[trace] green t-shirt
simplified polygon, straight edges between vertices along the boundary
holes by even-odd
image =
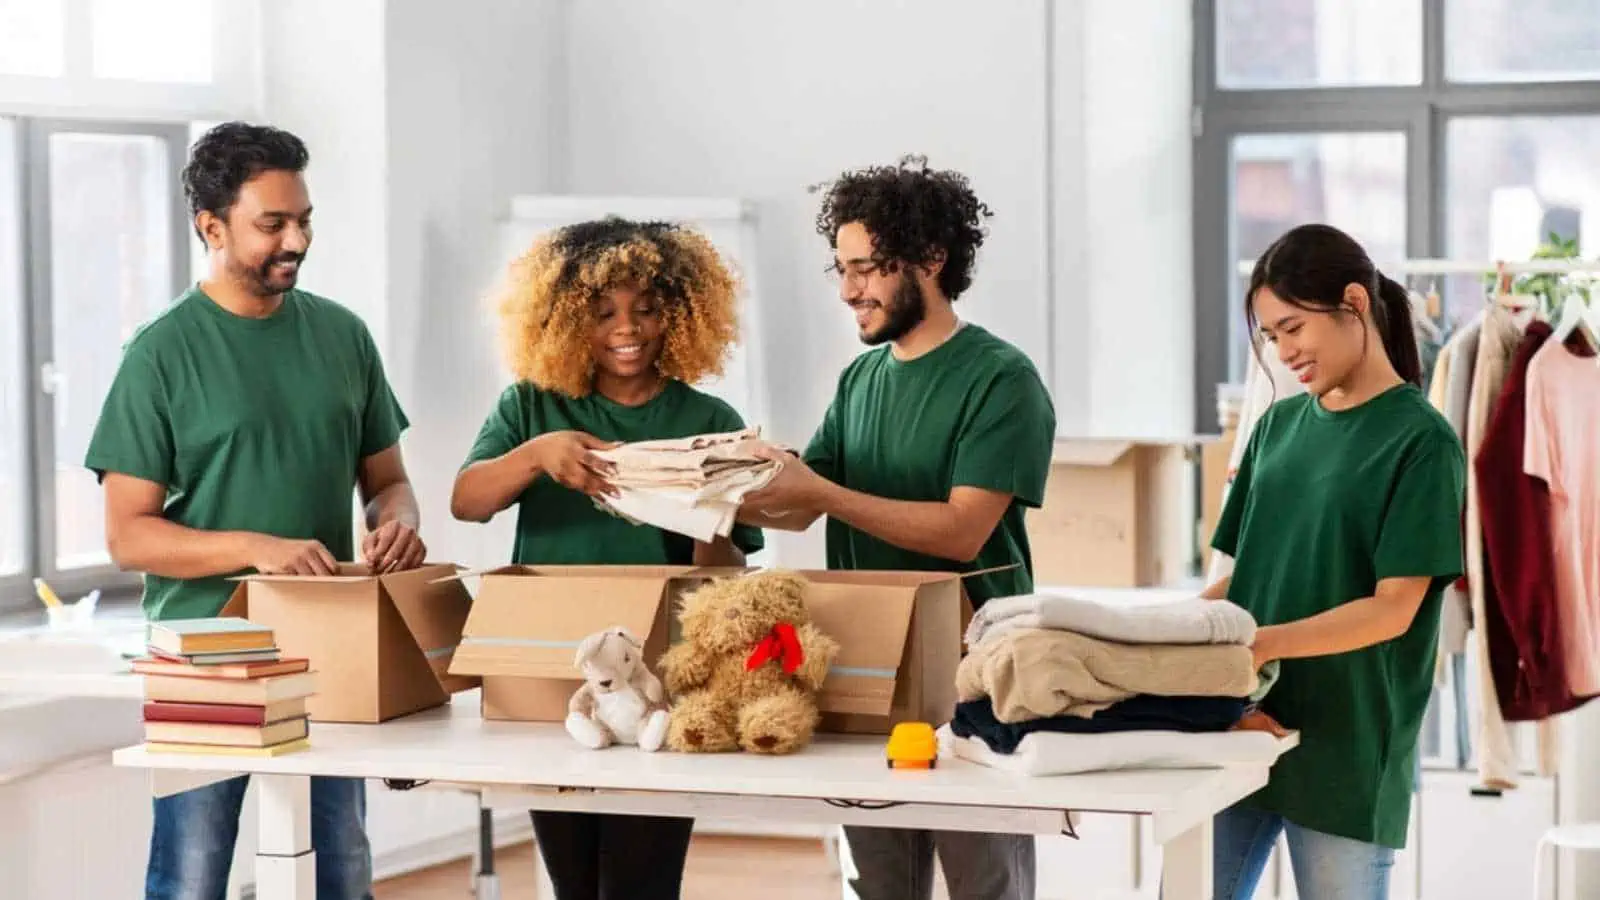
[[[1350,410],[1330,411],[1306,394],[1276,402],[1255,425],[1217,526],[1212,546],[1236,559],[1229,596],[1267,626],[1296,621],[1373,594],[1380,578],[1430,575],[1433,581],[1409,629],[1398,638],[1351,653],[1282,661],[1277,681],[1262,702],[1263,709],[1286,726],[1301,731],[1302,743],[1276,763],[1269,784],[1246,802],[1310,829],[1395,848],[1404,847],[1415,775],[1417,738],[1432,689],[1442,588],[1464,571],[1460,517],[1464,501],[1465,454],[1452,429],[1415,386],[1400,385]]]
[[[1012,502],[973,562],[965,564],[905,550],[830,518],[826,526],[826,557],[831,569],[967,571],[1019,564],[1013,569],[969,579],[965,586],[975,608],[990,598],[1032,591],[1032,560],[1024,522],[1025,508],[1042,504],[1056,429],[1054,406],[1032,362],[1023,352],[979,326],[967,323],[943,345],[911,361],[896,360],[887,345],[861,354],[841,374],[834,399],[805,452],[805,460],[819,475],[854,491],[890,499],[945,502],[956,485],[984,488],[1012,495]]]
[[[507,388],[486,420],[463,466],[499,457],[540,434],[566,430],[582,431],[602,440],[626,442],[687,437],[699,434],[735,431],[745,427],[741,417],[726,402],[671,379],[657,396],[637,408],[619,404],[595,392],[576,399],[520,382]],[[687,565],[693,564],[694,539],[649,525],[634,524],[599,508],[591,498],[542,475],[519,498],[513,562],[519,564],[554,565],[578,564]],[[762,530],[737,524],[730,537],[734,544],[748,554],[763,549]]]
[[[408,423],[387,382],[377,348],[363,322],[345,307],[303,291],[289,291],[273,316],[254,320],[229,313],[196,287],[130,338],[88,447],[85,465],[101,477],[111,471],[166,485],[165,518],[191,528],[208,531],[239,530],[322,542],[337,560],[354,560],[354,495],[361,459],[394,446]],[[146,575],[142,605],[149,620],[212,616],[221,610],[235,586],[224,576],[185,580]]]

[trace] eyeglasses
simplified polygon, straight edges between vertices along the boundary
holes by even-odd
[[[880,259],[851,260],[847,265],[836,260],[825,267],[824,272],[834,281],[842,281],[853,288],[864,287],[873,274],[892,274],[897,268],[892,261]]]

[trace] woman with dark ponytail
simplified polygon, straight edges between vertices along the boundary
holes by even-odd
[[[1306,393],[1277,401],[1253,427],[1212,543],[1236,561],[1231,576],[1205,589],[1206,597],[1230,599],[1254,613],[1260,625],[1254,649],[1258,665],[1277,663],[1278,678],[1248,725],[1299,730],[1302,743],[1277,763],[1265,788],[1217,817],[1214,846],[1215,898],[1250,899],[1278,834],[1286,833],[1300,900],[1385,900],[1395,850],[1405,845],[1416,767],[1416,744],[1432,685],[1442,589],[1464,570],[1460,518],[1464,501],[1465,461],[1461,441],[1420,390],[1421,364],[1406,291],[1379,272],[1360,245],[1338,229],[1316,224],[1297,227],[1279,238],[1256,263],[1245,298],[1245,315],[1254,332],[1306,386]]]

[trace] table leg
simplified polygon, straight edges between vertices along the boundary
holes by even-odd
[[[1213,900],[1213,821],[1209,817],[1163,844],[1161,900]]]
[[[256,863],[256,897],[260,900],[314,900],[316,895],[315,858],[311,845],[310,776],[256,775],[254,779],[259,787],[259,830]]]
[[[495,858],[493,810],[480,806],[479,815],[479,825],[478,870],[475,876],[473,888],[477,900],[500,900],[500,889],[498,877],[495,870]]]

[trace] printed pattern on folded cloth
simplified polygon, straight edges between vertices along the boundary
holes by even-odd
[[[967,645],[974,646],[990,636],[1016,628],[1045,628],[1071,631],[1106,640],[1138,644],[1252,644],[1257,625],[1251,613],[1230,601],[1190,598],[1172,602],[1111,604],[1066,594],[1034,593],[990,600],[974,613],[966,634]]]
[[[1087,717],[1064,715],[1011,723],[1001,722],[995,718],[991,699],[982,698],[957,704],[950,726],[956,736],[980,738],[993,752],[1013,753],[1024,738],[1033,733],[1099,734],[1133,731],[1192,733],[1225,731],[1237,724],[1251,704],[1246,699],[1229,697],[1165,697],[1150,695],[1136,695]]]
[[[640,441],[594,453],[616,467],[609,479],[619,495],[596,500],[600,507],[633,523],[651,525],[705,542],[731,534],[742,498],[769,483],[782,467],[780,462],[760,458],[754,454],[764,445],[755,427],[734,432],[699,435],[681,439]]]
[[[1240,730],[1215,733],[1129,732],[1094,734],[1033,733],[1026,736],[1012,754],[994,752],[978,738],[955,737],[948,724],[939,730],[941,746],[949,748],[949,754],[959,759],[1029,777],[1041,777],[1127,769],[1200,769],[1244,765],[1270,764],[1279,754],[1278,739],[1265,731]]]
[[[1089,716],[1133,695],[1249,697],[1259,686],[1251,649],[1243,645],[1170,645],[1113,643],[1073,632],[1048,629],[1013,629],[973,647],[956,669],[958,702],[990,697],[998,720],[1009,723],[1061,715]]]

